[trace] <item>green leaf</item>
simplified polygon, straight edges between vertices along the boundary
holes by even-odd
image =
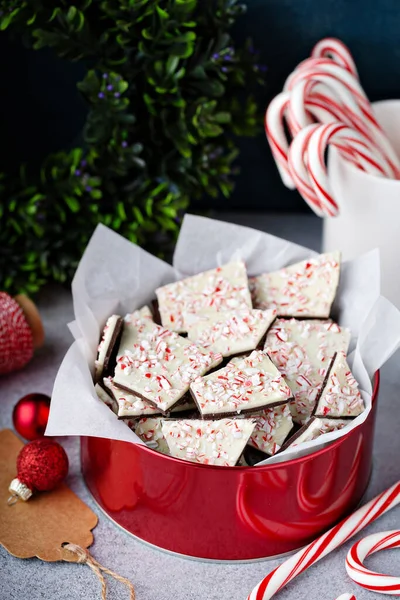
[[[72,196],[64,196],[64,199],[70,210],[74,213],[78,212],[80,208],[80,205],[78,200]]]
[[[169,16],[168,12],[162,9],[157,5],[156,7],[156,11],[159,16],[160,16],[161,20],[166,20],[170,17]]]
[[[170,56],[167,61],[166,66],[166,71],[168,75],[172,75],[175,71],[179,63],[179,58],[176,56]]]
[[[76,7],[72,5],[72,6],[69,7],[67,14],[67,19],[71,22],[72,22],[77,13],[77,11]]]
[[[225,111],[222,111],[217,113],[213,116],[213,120],[216,122],[220,124],[226,124],[231,122],[231,114]]]

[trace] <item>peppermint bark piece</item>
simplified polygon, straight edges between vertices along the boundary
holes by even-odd
[[[282,446],[281,451],[298,446],[303,443],[311,441],[327,433],[341,429],[349,424],[349,420],[322,418],[313,417],[303,427]]]
[[[239,459],[254,428],[254,423],[248,419],[233,420],[228,418],[215,421],[191,420],[163,421],[162,430],[169,448],[171,456],[197,463],[222,466],[235,466]]]
[[[294,399],[290,406],[294,421],[303,424],[308,420],[314,410],[320,388],[325,378],[333,356],[337,352],[347,352],[350,339],[350,331],[340,327],[331,320],[322,321],[318,320],[277,319],[268,332],[264,348],[287,382],[293,393]]]
[[[252,306],[245,264],[241,261],[237,261],[164,286],[156,290],[162,325],[176,332],[185,332],[184,315],[197,312],[209,308],[220,311],[244,308],[252,309]]]
[[[338,352],[333,358],[325,384],[322,390],[315,409],[315,416],[319,417],[338,418],[354,418],[363,412],[365,407],[360,392],[358,388],[358,384],[349,367],[345,356],[342,352]]]
[[[109,391],[117,405],[117,414],[119,418],[132,417],[140,417],[146,415],[155,415],[160,414],[161,411],[153,405],[139,397],[115,386],[112,378],[104,378],[104,385]]]
[[[95,391],[97,395],[98,398],[105,404],[116,414],[118,414],[118,404],[114,398],[98,383],[95,386]]]
[[[123,353],[125,349],[128,349],[140,339],[142,333],[145,333],[152,330],[156,325],[153,320],[151,310],[146,306],[131,313],[128,313],[124,318],[124,326],[117,354],[118,358]]]
[[[115,363],[116,353],[123,325],[123,319],[118,315],[111,315],[108,319],[102,333],[102,337],[98,346],[98,353],[95,362],[95,381],[100,381],[103,375],[108,375],[110,370]]]
[[[250,280],[250,285],[254,307],[262,309],[276,309],[278,316],[318,318],[329,318],[332,304],[334,300],[339,281],[340,269],[340,252],[321,254],[316,257],[287,267],[276,272],[263,274]]]
[[[222,355],[207,350],[164,328],[151,323],[146,323],[142,320],[135,326],[129,325],[129,336],[122,340],[121,347],[125,342],[127,347],[122,352],[118,358],[113,381],[116,386],[142,398],[155,406],[164,413],[174,406],[184,395],[188,391],[190,383],[222,362]]]
[[[255,350],[276,317],[276,310],[254,310],[242,309],[234,311],[219,312],[207,310],[194,315],[185,315],[184,322],[190,340],[195,341],[203,347],[221,353],[225,357]]]
[[[152,418],[142,418],[134,424],[132,423],[131,427],[136,434],[143,440],[148,447],[161,453],[166,455],[170,454],[168,445],[162,430],[162,419],[158,417]]]
[[[289,402],[292,398],[292,392],[280,374],[278,370],[266,354],[260,351],[254,351],[250,356],[234,362],[229,362],[227,366],[197,380],[191,384],[190,389],[198,407],[202,418],[208,419],[217,417],[248,413]]]
[[[289,406],[290,405],[287,404],[272,408],[267,409],[261,414],[252,417],[255,422],[255,428],[247,444],[262,452],[271,456],[275,454],[279,451],[293,427],[293,422]]]

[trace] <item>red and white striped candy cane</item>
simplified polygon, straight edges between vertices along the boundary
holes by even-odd
[[[303,68],[297,68],[288,78],[284,86],[285,91],[291,91],[302,81],[317,82],[323,85],[325,89],[348,114],[349,119],[342,120],[349,125],[353,126],[373,141],[381,150],[391,167],[394,177],[400,177],[400,161],[386,136],[377,121],[370,103],[358,81],[347,71],[332,61],[327,60],[325,65],[313,66],[313,59],[307,59],[303,63]]]
[[[350,539],[360,531],[385,513],[400,503],[400,481],[388,489],[346,518],[323,535],[288,559],[263,579],[253,590],[248,597],[248,600],[269,600],[293,579],[334,550]]]
[[[348,554],[346,560],[346,569],[348,574],[354,582],[366,589],[383,594],[387,594],[395,596],[400,596],[400,577],[396,577],[382,574],[372,571],[366,568],[363,563],[366,558],[371,555],[382,550],[396,548],[400,547],[400,530],[372,534],[364,538],[353,545]]]
[[[288,155],[288,164],[291,176],[296,188],[313,211],[319,216],[325,216],[325,212],[322,207],[319,199],[315,191],[309,175],[308,169],[305,160],[305,155],[310,136],[319,126],[318,124],[312,124],[300,130],[291,143]]]
[[[316,214],[320,216],[335,216],[338,211],[338,207],[332,195],[325,165],[325,151],[329,143],[333,143],[340,151],[345,158],[361,169],[381,175],[385,173],[385,163],[373,152],[364,138],[341,123],[334,123],[329,125],[310,125],[301,130],[294,139],[290,147],[288,155],[288,164],[291,176],[299,192]]]
[[[288,163],[289,144],[285,130],[285,121],[289,129],[290,134],[294,136],[310,123],[310,118],[300,113],[300,124],[296,119],[299,112],[291,118],[288,110],[290,99],[290,94],[283,92],[274,98],[268,107],[265,116],[265,132],[274,158],[284,184],[290,189],[294,189],[297,185],[294,181]],[[316,99],[310,98],[306,106],[309,113],[316,116],[322,112],[329,113],[329,108],[325,107],[323,100],[318,97]],[[339,115],[332,114],[329,122],[337,122]],[[345,148],[341,150],[345,158],[349,158],[349,152]],[[354,164],[360,168],[358,161],[353,159]]]
[[[335,600],[356,600],[356,596],[354,594],[346,593],[344,594],[343,594]]]
[[[290,189],[295,189],[288,167],[288,154],[289,146],[284,127],[285,114],[289,98],[289,94],[282,92],[273,99],[266,110],[264,123],[266,135],[276,164],[284,184]]]
[[[354,77],[358,78],[358,72],[353,58],[349,50],[345,44],[336,38],[324,38],[317,43],[312,50],[311,55],[314,58],[330,58],[350,72]]]
[[[325,161],[325,153],[327,148],[330,143],[344,145],[350,148],[354,151],[363,169],[370,173],[379,176],[385,176],[390,177],[389,173],[391,173],[386,162],[375,152],[373,147],[369,145],[368,141],[355,131],[340,123],[333,124],[321,125],[313,131],[309,138],[307,146],[307,166],[309,175],[316,194],[320,201],[321,206],[327,215],[334,216],[338,213],[338,206],[332,194]]]

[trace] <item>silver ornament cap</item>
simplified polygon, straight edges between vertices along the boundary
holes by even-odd
[[[32,490],[17,478],[16,478],[11,481],[9,488],[9,492],[12,494],[8,501],[8,504],[13,504],[18,499],[22,499],[20,500],[27,501],[32,495]]]

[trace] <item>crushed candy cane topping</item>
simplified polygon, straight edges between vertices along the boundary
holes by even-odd
[[[112,339],[115,328],[118,322],[121,317],[118,315],[113,315],[108,318],[103,330],[102,337],[100,342],[98,346],[98,351],[97,358],[95,361],[95,378],[98,379],[101,377],[103,370],[104,366],[104,362]]]
[[[104,384],[111,392],[118,406],[117,413],[119,417],[139,417],[143,415],[150,415],[159,414],[160,410],[150,403],[139,397],[115,386],[111,377],[103,379]]]
[[[254,428],[254,423],[249,419],[234,420],[229,418],[215,421],[191,420],[163,421],[162,429],[172,456],[197,463],[224,466],[235,466]]]
[[[250,286],[254,307],[262,309],[276,309],[279,316],[328,318],[339,282],[340,266],[340,252],[335,252],[320,255],[314,258],[292,265],[273,273],[267,273],[250,279]]]
[[[126,388],[134,394],[138,394],[155,405],[162,411],[166,411],[174,405],[187,391],[191,382],[219,364],[222,360],[221,354],[206,350],[173,332],[149,322],[142,320],[137,327],[130,325],[125,328],[121,346],[124,345],[123,353],[118,356],[113,383],[118,387]]]
[[[358,388],[358,384],[353,375],[347,363],[345,355],[341,352],[338,352],[334,360],[325,386],[319,399],[315,412],[317,416],[328,417],[355,417],[362,413],[364,409],[364,403]]]
[[[242,261],[232,262],[212,270],[160,287],[156,291],[161,319],[163,326],[177,332],[185,332],[184,321],[184,314],[193,313],[209,308],[216,310],[228,310],[244,308],[252,309],[252,306],[245,265]]]
[[[255,351],[248,357],[244,358],[240,361],[231,362],[225,367],[195,381],[190,387],[191,391],[194,396],[202,416],[229,414],[235,413],[239,414],[243,411],[256,410],[274,404],[280,404],[289,401],[292,397],[292,392],[276,368],[267,355],[260,351]]]
[[[303,443],[312,441],[325,434],[342,429],[344,427],[349,424],[348,420],[320,418],[313,417],[304,427],[303,431],[300,430],[298,437],[288,444],[287,448],[293,448]]]
[[[225,357],[244,352],[254,350],[276,317],[276,310],[254,310],[242,309],[234,311],[219,312],[207,310],[194,315],[187,315],[184,320],[185,328],[188,332],[188,338],[204,347],[220,353]]]
[[[308,420],[314,409],[320,387],[325,377],[335,352],[347,351],[350,339],[350,332],[330,320],[324,321],[313,320],[277,319],[267,334],[264,350],[269,356],[287,382],[293,393],[294,399],[290,406],[294,421],[303,424]]]
[[[162,419],[155,417],[153,418],[143,418],[135,422],[128,424],[133,430],[145,443],[148,447],[164,454],[169,454],[169,448],[162,430]]]
[[[288,403],[283,405],[267,409],[261,414],[252,417],[255,421],[255,428],[249,440],[248,444],[253,447],[271,456],[277,453],[280,449],[293,427],[293,421]]]
[[[113,399],[97,382],[95,386],[95,391],[96,393],[98,398],[116,414],[118,413],[118,405],[115,399]]]

